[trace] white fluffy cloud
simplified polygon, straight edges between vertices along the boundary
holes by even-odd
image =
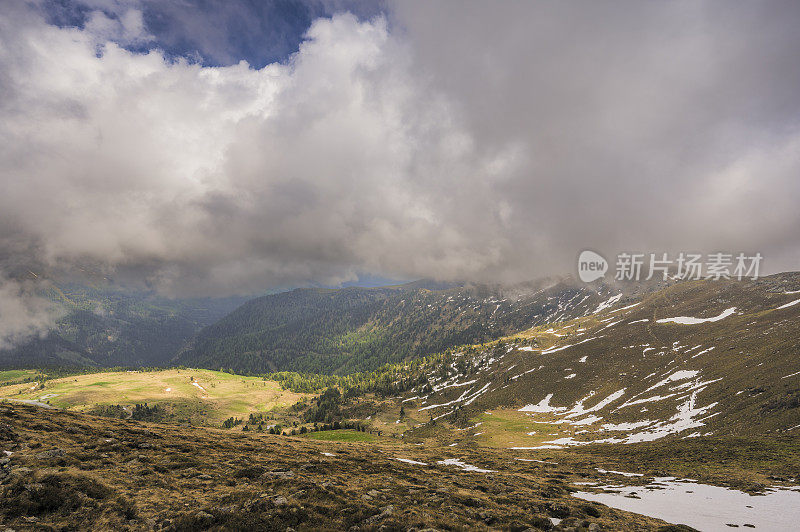
[[[5,68],[1,179],[7,192],[1,199],[3,216],[41,248],[41,259],[50,264],[87,260],[113,267],[140,267],[152,283],[167,291],[207,291],[218,293],[313,281],[338,282],[364,270],[404,276],[424,275],[463,276],[494,265],[504,241],[486,178],[487,169],[506,164],[503,153],[475,156],[473,139],[459,127],[446,102],[414,79],[405,46],[390,37],[384,19],[362,24],[349,14],[317,21],[292,61],[255,70],[243,63],[218,69],[167,60],[158,52],[135,54],[108,40],[97,54],[94,27],[63,29],[49,26],[29,12],[4,16],[1,63]]]
[[[159,52],[133,53],[122,46],[152,40],[140,12],[122,2],[117,19],[95,13],[83,29],[48,26],[37,11],[18,6],[0,12],[0,225],[4,241],[22,242],[31,262],[60,267],[88,263],[139,277],[167,294],[227,294],[310,282],[337,283],[367,272],[388,276],[512,280],[569,271],[580,249],[661,251],[696,250],[762,251],[773,270],[795,266],[798,259],[800,140],[796,119],[800,107],[794,26],[776,16],[741,6],[712,20],[703,4],[637,4],[611,11],[546,4],[456,4],[403,2],[385,19],[361,22],[346,14],[315,21],[299,51],[288,62],[254,69],[243,63],[217,68],[167,59]]]

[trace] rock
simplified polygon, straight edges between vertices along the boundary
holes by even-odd
[[[214,521],[214,515],[204,511],[200,511],[195,514],[195,520],[202,524],[202,525],[206,526],[210,524]]]
[[[392,505],[388,505],[388,506],[381,508],[381,513],[372,516],[364,521],[363,524],[368,525],[376,523],[381,520],[386,518],[393,514],[394,509]]]
[[[283,496],[278,496],[273,499],[273,504],[276,506],[284,506],[288,504],[288,500]]]
[[[482,511],[478,513],[478,515],[482,521],[483,520],[487,525],[490,525],[496,521],[496,520],[495,516],[490,513],[485,511]]]
[[[377,490],[373,489],[367,492],[367,494],[371,497],[376,497],[380,495],[380,492]]]
[[[49,459],[58,457],[62,457],[66,455],[66,453],[63,449],[55,448],[50,450],[37,453],[35,456],[40,459]]]
[[[600,530],[600,525],[597,523],[590,523],[590,525],[588,527],[588,531],[591,532],[595,532]]]

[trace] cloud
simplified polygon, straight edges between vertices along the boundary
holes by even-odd
[[[6,240],[22,247],[30,261],[61,268],[90,263],[171,294],[221,295],[315,282],[335,285],[367,272],[391,277],[513,281],[572,271],[577,253],[586,247],[609,255],[619,250],[763,252],[768,269],[795,268],[800,255],[799,213],[800,71],[796,67],[798,9],[790,3],[784,12],[751,5],[722,6],[711,3],[619,3],[614,10],[588,4],[397,3],[388,16],[362,21],[346,13],[316,20],[291,59],[256,69],[243,62],[215,68],[165,55],[157,49],[137,51],[137,42],[154,42],[135,4],[122,3],[115,13],[94,13],[82,27],[49,26],[38,11],[16,5],[0,14],[0,223]]]
[[[798,141],[800,137],[800,70],[796,69],[800,38],[793,28],[800,17],[797,4],[785,3],[777,10],[754,4],[736,6],[721,2],[615,3],[611,6],[588,3],[507,3],[499,9],[477,2],[442,4],[397,2],[397,16],[412,46],[414,63],[461,112],[466,126],[480,146],[495,147],[517,141],[529,159],[520,173],[507,174],[499,194],[509,201],[513,226],[544,235],[538,243],[514,234],[522,249],[564,265],[580,249],[664,251],[684,249],[762,251],[772,269],[797,268],[800,212],[787,206],[800,198]]]
[[[11,347],[31,337],[44,334],[54,326],[56,321],[62,314],[61,310],[49,300],[37,295],[34,284],[30,282],[20,282],[0,277],[0,349]]]
[[[0,58],[6,72],[1,179],[8,191],[1,200],[3,216],[41,251],[37,258],[52,266],[87,261],[118,269],[137,270],[155,287],[168,293],[251,291],[306,282],[341,283],[363,271],[402,276],[465,276],[495,264],[503,245],[501,209],[493,201],[485,175],[513,162],[507,150],[475,156],[474,142],[460,126],[445,99],[430,92],[414,78],[405,45],[391,37],[384,19],[361,23],[348,14],[316,21],[307,32],[307,39],[288,64],[271,64],[257,71],[242,63],[217,69],[165,58],[157,51],[136,54],[108,41],[98,55],[92,29],[58,28],[46,24],[30,11],[3,18],[4,55]]]

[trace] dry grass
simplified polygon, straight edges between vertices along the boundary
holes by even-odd
[[[24,406],[0,407],[0,447],[13,453],[0,474],[0,523],[14,529],[117,530],[280,530],[291,527],[297,530],[408,530],[428,528],[459,530],[517,530],[553,528],[549,517],[564,518],[562,525],[583,530],[595,522],[607,530],[655,530],[665,523],[571,498],[570,474],[554,466],[518,462],[502,451],[466,450],[409,445],[311,441],[307,439],[123,421]],[[436,462],[453,457],[497,472],[490,474],[470,472]],[[395,458],[413,459],[426,465],[403,463]]]

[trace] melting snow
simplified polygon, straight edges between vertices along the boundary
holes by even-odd
[[[637,422],[628,422],[615,424],[607,423],[601,426],[603,430],[610,431],[630,431],[647,426],[651,425],[655,423],[655,421],[649,420],[644,420]]]
[[[639,305],[641,303],[636,303],[631,305],[630,305],[611,311],[611,313],[614,313],[619,312],[633,308]]]
[[[697,353],[690,358],[694,358],[709,352],[716,348],[713,346]]]
[[[675,372],[649,388],[643,393],[645,393],[661,386],[670,382],[688,379],[693,378],[699,374],[699,371],[693,370],[680,370]]]
[[[423,462],[417,461],[411,459],[403,458],[393,458],[394,460],[410,464],[417,465],[422,465],[427,466],[428,464]]]
[[[478,380],[472,380],[462,383],[457,383],[443,384],[438,386],[434,385],[433,388],[434,391],[438,391],[449,388],[466,386],[474,383]]]
[[[617,295],[613,296],[604,302],[600,303],[593,313],[598,313],[607,308],[609,308],[612,306],[622,298],[622,293]]]
[[[800,299],[798,299],[796,300],[791,302],[783,305],[779,307],[777,307],[777,311],[778,310],[790,307],[800,303]]]
[[[710,318],[700,318],[680,316],[679,317],[667,318],[656,320],[657,323],[667,323],[671,322],[686,325],[691,325],[719,321],[731,315],[736,311],[736,307],[730,307],[717,316]]]
[[[591,415],[583,419],[571,422],[570,424],[574,426],[588,425],[593,424],[597,422],[602,420],[602,418],[594,415]]]
[[[542,400],[537,404],[530,404],[518,410],[521,412],[531,412],[546,413],[561,412],[567,410],[566,407],[553,407],[549,405],[550,401],[553,397],[553,393],[549,394]]]
[[[596,468],[597,471],[602,474],[615,474],[624,476],[629,477],[642,477],[643,475],[644,474],[634,473],[624,472],[612,470],[605,470],[600,468]]]
[[[702,484],[656,478],[655,483],[645,486],[628,486],[613,493],[597,493],[577,492],[572,495],[583,500],[599,502],[618,509],[637,513],[664,520],[668,522],[685,524],[703,531],[722,531],[731,530],[729,524],[738,527],[747,525],[764,530],[795,530],[800,516],[800,492],[786,490],[770,491],[764,496],[752,496],[740,491]],[[633,492],[638,498],[628,497]],[[601,486],[607,490],[610,486]]]
[[[543,350],[540,354],[548,354],[566,349],[593,340],[598,339],[604,336],[599,336],[597,337],[588,338],[574,344],[570,344],[565,346],[553,347]]]
[[[437,464],[446,465],[453,465],[459,467],[465,471],[487,473],[496,472],[493,470],[479,468],[475,466],[467,464],[457,459],[450,458],[442,461],[438,461]]]

